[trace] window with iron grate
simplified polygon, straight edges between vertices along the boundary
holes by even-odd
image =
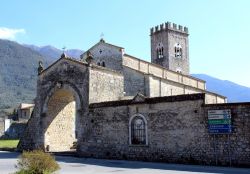
[[[146,137],[147,139],[146,132],[146,126],[145,119],[143,117],[139,116],[135,116],[131,121],[130,125],[131,133],[131,144],[134,145],[146,145],[147,143]]]

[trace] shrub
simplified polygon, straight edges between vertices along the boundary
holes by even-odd
[[[16,167],[20,170],[15,174],[50,174],[54,172],[59,169],[59,166],[55,160],[54,157],[47,153],[45,153],[41,150],[33,150],[35,151],[30,151],[24,152],[20,155],[17,166]]]

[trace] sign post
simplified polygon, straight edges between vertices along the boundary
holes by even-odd
[[[228,134],[232,132],[231,119],[231,111],[230,109],[227,109],[223,110],[208,110],[208,127],[209,133],[214,134]]]

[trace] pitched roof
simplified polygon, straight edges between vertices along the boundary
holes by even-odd
[[[21,103],[19,107],[21,109],[26,109],[31,108],[35,106],[34,104],[22,103]]]
[[[132,102],[136,102],[134,103],[139,102],[144,102],[146,100],[146,96],[142,95],[144,94],[138,93],[137,93],[132,100]]]
[[[125,48],[115,45],[105,42],[105,40],[101,39],[99,42],[94,45],[81,55],[81,56],[87,53],[87,51],[89,51],[98,45],[103,44],[105,44],[112,47],[119,49],[123,49]]]
[[[63,59],[64,59],[77,63],[85,65],[87,65],[87,63],[76,59],[75,58],[69,57],[62,55],[60,58],[46,68],[38,75],[41,75],[42,74],[52,67],[58,62]]]

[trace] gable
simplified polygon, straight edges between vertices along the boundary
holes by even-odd
[[[124,51],[124,48],[114,45],[107,43],[106,42],[101,40],[101,41],[96,44],[87,51],[90,51],[94,58],[94,59],[102,57],[121,57]],[[82,54],[81,57],[82,60],[85,60],[87,56],[87,52],[86,52]]]
[[[77,68],[81,69],[85,69],[87,67],[87,63],[82,62],[71,58],[63,57],[59,59],[50,65],[50,66],[43,70],[39,76],[41,78],[42,78],[48,75],[53,71],[57,70],[58,71],[63,71],[68,69],[69,68],[79,67]]]
[[[132,99],[132,103],[141,102],[145,102],[146,98],[143,94],[139,93],[137,93],[137,95]]]

